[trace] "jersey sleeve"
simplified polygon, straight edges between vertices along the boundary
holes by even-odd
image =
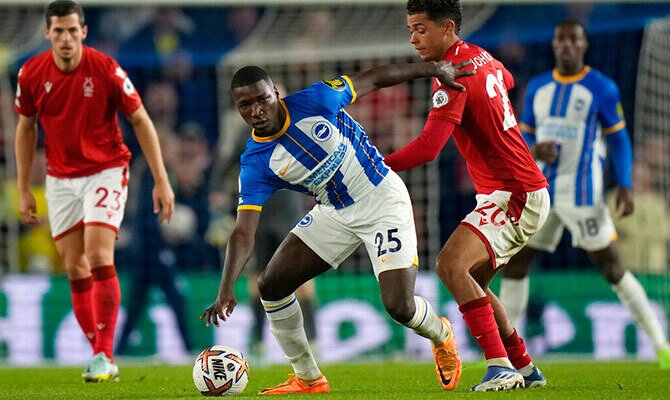
[[[272,194],[278,190],[270,181],[260,168],[248,160],[241,161],[241,168],[238,180],[239,188],[238,211],[243,210],[255,210],[261,212],[263,204],[267,201]]]
[[[320,114],[336,114],[343,108],[354,102],[357,96],[352,82],[348,76],[343,75],[336,78],[326,80],[315,83],[305,89],[290,96],[295,97],[300,99],[296,103],[304,110],[309,113]]]
[[[112,71],[113,75],[110,80],[111,88],[118,102],[118,108],[125,116],[129,116],[137,110],[142,103],[141,99],[138,93],[127,74],[114,60],[112,63]]]
[[[428,115],[428,119],[442,119],[450,121],[460,125],[467,100],[468,92],[471,89],[467,86],[467,82],[462,82],[466,87],[466,91],[462,92],[456,90],[445,86],[441,84],[434,84],[431,100],[431,108]]]
[[[598,117],[602,125],[604,134],[607,135],[618,132],[626,127],[623,109],[621,102],[619,90],[613,82],[608,82],[602,93],[602,97],[598,113]]]
[[[28,117],[32,117],[37,113],[37,109],[30,91],[30,85],[28,73],[24,64],[24,66],[19,71],[17,83],[16,94],[14,105],[14,108],[17,113]]]

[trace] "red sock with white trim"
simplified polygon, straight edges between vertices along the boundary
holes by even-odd
[[[94,353],[104,352],[109,359],[113,361],[113,356],[112,351],[114,342],[115,330],[121,297],[119,281],[114,265],[107,265],[99,267],[92,268],[93,281],[93,306],[95,318],[96,335],[97,337],[94,350]]]
[[[93,278],[89,276],[86,278],[71,280],[69,281],[70,285],[71,299],[73,307],[73,311],[76,319],[86,338],[91,345],[92,349],[95,349],[96,335],[95,322],[92,301],[92,296]]]
[[[503,340],[506,351],[511,362],[516,369],[520,371],[525,367],[531,365],[532,370],[532,359],[528,353],[524,342],[515,329],[513,334]]]
[[[475,339],[478,345],[483,351],[488,364],[508,367],[512,366],[508,359],[505,348],[499,334],[497,325],[494,316],[494,311],[490,303],[490,299],[486,296],[481,298],[473,300],[464,304],[459,307],[468,328],[471,334]]]

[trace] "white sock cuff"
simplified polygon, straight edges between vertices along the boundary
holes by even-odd
[[[283,299],[276,301],[268,301],[261,299],[261,302],[270,321],[287,319],[296,313],[300,311],[299,303],[294,293]]]
[[[418,327],[426,318],[429,312],[430,306],[427,301],[423,298],[419,296],[414,296],[415,308],[415,313],[411,320],[405,325],[413,330]]]
[[[624,290],[632,285],[636,286],[640,285],[637,279],[630,271],[626,271],[618,283],[612,285],[613,289],[617,292],[623,291]]]

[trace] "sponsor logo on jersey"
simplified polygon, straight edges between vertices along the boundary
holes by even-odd
[[[447,104],[449,101],[449,96],[446,90],[442,89],[438,89],[433,95],[432,99],[433,107],[436,108],[440,108]]]
[[[338,78],[332,78],[334,79],[324,80],[322,82],[331,88],[338,91],[342,91],[345,89],[346,85],[344,81],[342,79]]]
[[[93,91],[94,87],[92,79],[94,78],[90,77],[85,77],[85,81],[83,86],[84,94],[85,97],[92,97],[93,95]]]
[[[346,153],[347,147],[344,143],[340,143],[337,148],[322,165],[311,174],[308,178],[304,180],[303,185],[319,185],[332,176],[335,171],[340,167],[344,159]]]
[[[314,138],[318,141],[327,141],[331,136],[333,130],[329,123],[323,121],[319,121],[314,124],[311,129],[311,133]]]
[[[47,93],[49,93],[51,89],[53,84],[51,83],[53,82],[45,82],[44,86]]]
[[[310,226],[313,221],[313,217],[310,215],[312,214],[307,214],[298,224],[299,227],[305,227]]]

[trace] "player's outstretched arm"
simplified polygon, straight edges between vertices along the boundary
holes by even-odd
[[[151,171],[155,184],[152,195],[153,197],[154,213],[158,214],[160,211],[159,222],[169,222],[174,211],[174,194],[168,180],[168,175],[164,164],[157,133],[153,124],[144,107],[141,105],[135,112],[128,117],[133,127],[143,153]]]
[[[19,119],[16,130],[15,148],[17,172],[17,187],[19,194],[19,210],[24,223],[33,224],[40,223],[36,215],[36,202],[29,186],[29,176],[35,152],[37,136],[36,121],[35,116],[29,117],[19,114]]]
[[[235,227],[227,244],[221,281],[217,297],[213,304],[209,307],[201,314],[200,319],[204,319],[207,327],[213,324],[218,327],[219,325],[219,319],[226,321],[232,313],[237,303],[237,300],[233,290],[234,286],[245,266],[251,257],[253,251],[255,240],[255,235],[260,218],[260,212],[253,210],[239,210],[237,216]]]
[[[464,69],[473,63],[470,59],[454,66],[451,62],[439,61],[441,62],[428,62],[401,64],[394,64],[371,68],[357,74],[350,76],[358,97],[363,96],[375,90],[382,88],[396,85],[406,81],[421,78],[432,77],[436,77],[445,85],[461,91],[465,90],[464,86],[455,81],[456,79],[475,74],[476,69]]]

